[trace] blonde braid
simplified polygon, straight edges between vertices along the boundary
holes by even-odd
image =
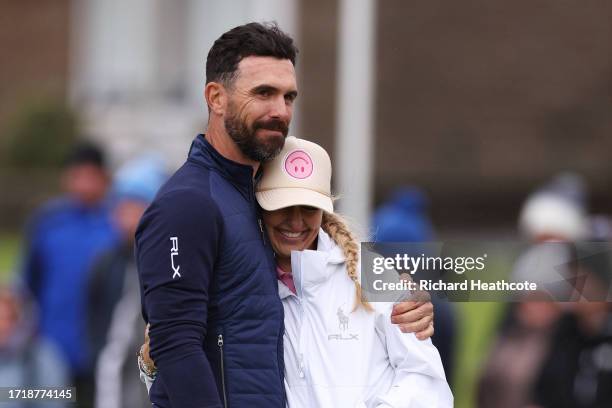
[[[346,260],[346,267],[348,275],[354,283],[356,290],[356,301],[353,310],[354,311],[361,305],[368,311],[373,311],[372,307],[362,295],[362,288],[359,282],[358,275],[359,251],[358,243],[354,236],[349,229],[344,219],[340,216],[336,214],[330,213],[323,211],[322,228],[342,249]]]

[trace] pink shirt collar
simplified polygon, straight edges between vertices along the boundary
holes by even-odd
[[[283,283],[295,294],[297,294],[293,278],[293,274],[291,272],[287,272],[283,270],[278,266],[277,267],[277,276],[279,280]]]

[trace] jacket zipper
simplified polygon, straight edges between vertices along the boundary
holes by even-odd
[[[224,367],[224,358],[223,347],[224,343],[222,334],[219,334],[217,344],[219,348],[220,356],[221,375],[222,389],[223,396],[224,402],[224,407],[227,408],[228,406],[226,392],[225,378]]]
[[[262,239],[264,246],[266,245],[265,232],[264,234],[263,224],[261,218],[258,218],[258,223],[261,233]]]
[[[266,242],[262,219],[260,217],[260,211],[258,211],[258,208],[255,193],[255,186],[257,182],[254,178],[251,184],[249,193],[250,195],[250,199],[252,207],[259,218],[257,220],[261,234],[263,245],[266,246]]]

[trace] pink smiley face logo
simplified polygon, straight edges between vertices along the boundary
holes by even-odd
[[[285,160],[284,167],[287,173],[291,176],[298,179],[304,179],[308,177],[312,174],[313,170],[313,165],[311,157],[305,152],[301,150],[296,150],[287,155]]]

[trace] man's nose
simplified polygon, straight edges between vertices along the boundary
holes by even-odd
[[[290,122],[292,109],[285,99],[283,95],[278,95],[280,96],[275,97],[271,103],[270,117]]]

